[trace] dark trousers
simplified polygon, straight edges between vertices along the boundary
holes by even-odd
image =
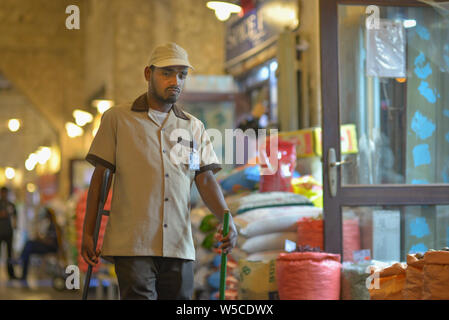
[[[33,254],[44,254],[57,252],[57,247],[53,245],[48,245],[40,241],[27,241],[21,255],[22,265],[23,270],[22,275],[22,279],[25,280],[27,276],[30,256]]]
[[[12,263],[12,245],[13,235],[11,234],[9,235],[4,235],[0,236],[0,248],[3,242],[6,242],[7,248],[7,265],[8,275],[10,279],[14,279],[15,278],[14,269]]]
[[[114,257],[115,266],[120,292],[120,299],[125,300],[154,300],[158,299],[163,300],[191,300],[193,293],[194,280],[193,273],[193,261],[189,260],[174,258],[144,256],[120,257]]]

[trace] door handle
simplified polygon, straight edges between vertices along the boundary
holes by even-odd
[[[352,163],[352,161],[350,160],[338,161],[337,163],[336,158],[335,148],[330,148],[328,151],[328,180],[331,197],[335,197],[337,192],[337,167],[341,166],[342,165]]]

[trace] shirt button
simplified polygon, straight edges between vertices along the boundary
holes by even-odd
[[[164,154],[166,152],[164,148],[162,151]]]
[[[166,229],[168,225],[166,224],[164,224],[164,226]]]
[[[167,198],[163,199],[167,202],[169,199]]]
[[[168,179],[169,175],[170,174],[165,174],[165,178],[166,176]]]

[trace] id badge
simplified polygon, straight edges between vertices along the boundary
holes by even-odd
[[[198,152],[195,151],[191,151],[189,155],[189,169],[192,170],[199,170],[199,156]]]

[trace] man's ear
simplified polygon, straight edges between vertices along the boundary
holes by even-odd
[[[150,68],[151,67],[146,66],[144,70],[144,74],[146,81],[149,81],[151,76],[151,72],[152,72]]]

